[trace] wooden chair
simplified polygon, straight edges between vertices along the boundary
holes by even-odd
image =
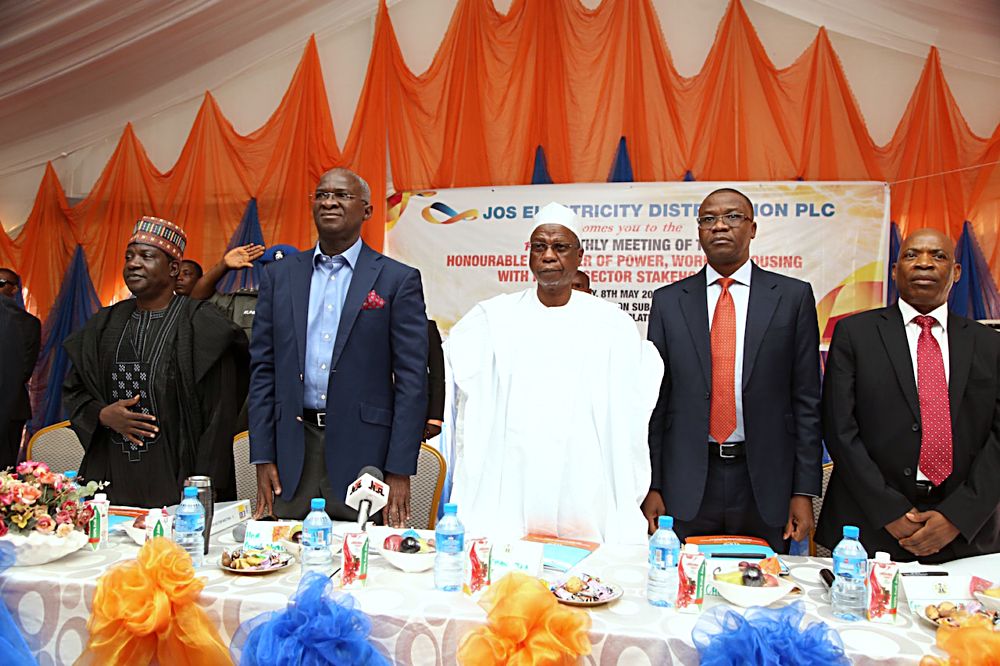
[[[76,434],[70,427],[70,421],[65,421],[43,428],[34,434],[28,442],[26,454],[27,459],[46,463],[52,471],[60,473],[71,470],[75,471],[79,469],[84,453],[84,449]]]
[[[437,449],[422,442],[418,458],[417,473],[411,480],[411,518],[406,522],[406,526],[413,529],[433,529],[436,525],[438,510],[446,476],[447,466],[445,459]]]
[[[833,461],[823,465],[822,488],[822,492],[821,496],[812,498],[812,504],[814,524],[818,524],[818,522],[823,502],[831,476],[833,468]],[[821,557],[832,557],[831,551],[815,542],[814,537],[814,529],[809,538],[809,552],[810,556]]]

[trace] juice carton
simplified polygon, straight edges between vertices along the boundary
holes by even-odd
[[[345,533],[342,550],[341,585],[342,589],[360,589],[366,587],[367,581],[369,538],[367,533]]]
[[[93,507],[94,514],[88,525],[88,543],[92,550],[108,547],[108,517],[110,504],[105,493],[97,493],[92,500],[86,502]]]
[[[895,623],[897,614],[899,573],[898,564],[891,561],[888,553],[878,551],[869,572],[867,617],[871,622],[891,624]]]
[[[145,539],[148,541],[156,537],[163,536],[169,539],[173,539],[172,526],[173,516],[169,515],[165,509],[159,509],[151,508],[148,511],[145,523]]]
[[[492,546],[487,538],[475,538],[468,541],[464,553],[465,557],[462,589],[465,594],[474,596],[486,589],[491,584],[491,552]]]
[[[700,553],[696,544],[686,544],[680,556],[678,566],[678,591],[676,605],[677,612],[690,613],[697,613],[701,611],[704,600],[706,563],[704,554]]]

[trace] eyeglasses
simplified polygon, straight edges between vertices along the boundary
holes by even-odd
[[[310,201],[317,202],[330,201],[334,199],[338,200],[339,202],[346,203],[358,198],[358,195],[342,190],[336,191],[316,191],[309,196]]]
[[[719,216],[708,215],[696,218],[698,225],[700,229],[710,229],[715,226],[717,221],[721,220],[730,228],[734,228],[740,226],[749,217],[744,214],[739,212],[732,212]]]
[[[8,285],[18,286],[18,285],[17,281],[8,280],[6,279],[0,278],[0,288],[2,288]]]
[[[531,242],[529,245],[531,254],[542,255],[550,248],[558,255],[566,255],[579,245],[572,243],[558,242],[550,244],[542,242]]]

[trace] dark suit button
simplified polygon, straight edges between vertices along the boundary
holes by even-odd
[[[300,374],[300,381],[304,381],[304,375],[302,374]]]
[[[912,431],[916,432],[920,430],[920,425],[917,423],[913,423],[911,427]]]
[[[905,477],[906,476],[909,477],[912,473],[912,469],[910,468],[905,468],[903,472]]]

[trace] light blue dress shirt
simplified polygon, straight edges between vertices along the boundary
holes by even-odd
[[[310,288],[306,340],[304,383],[304,408],[326,411],[327,392],[331,370],[330,366],[344,303],[361,249],[362,242],[360,237],[353,245],[341,254],[333,257],[323,254],[317,241],[312,260],[313,268]]]
[[[745,434],[743,414],[743,393],[742,388],[745,332],[747,320],[752,271],[752,263],[748,260],[730,276],[735,280],[730,286],[729,291],[734,303],[736,319],[736,354],[734,368],[734,380],[736,419],[736,428],[726,441],[731,443],[745,441]],[[706,263],[707,302],[710,330],[719,297],[723,291],[717,280],[723,276]],[[709,440],[715,441],[710,435]]]

